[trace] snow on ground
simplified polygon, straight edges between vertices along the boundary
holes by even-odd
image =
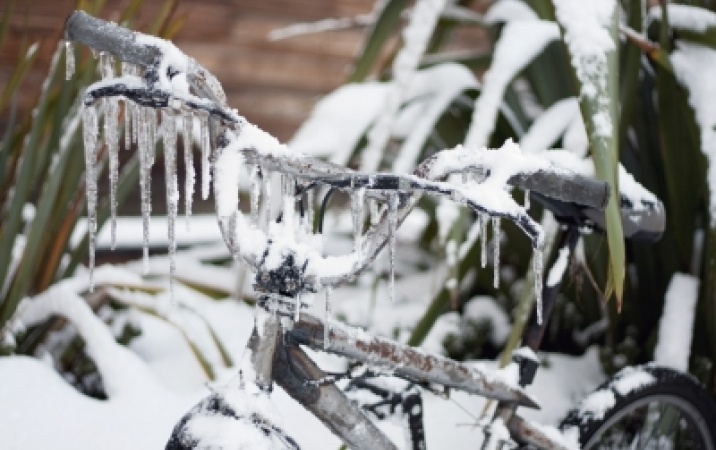
[[[206,380],[186,342],[174,327],[149,315],[140,314],[140,325],[145,332],[131,343],[130,349],[143,360],[154,375],[124,387],[121,393],[106,401],[94,400],[79,394],[42,360],[23,356],[0,358],[0,438],[4,449],[26,450],[51,448],[66,449],[154,449],[163,447],[176,421],[199,400],[210,393]],[[388,301],[386,282],[379,285],[375,302],[370,302],[370,288],[365,286],[342,288],[333,293],[335,316],[349,318],[358,325],[372,324],[370,328],[391,336],[395,329],[405,329],[420,316],[442,277],[439,269],[435,274],[426,276],[424,272],[408,273],[397,281],[395,303]],[[541,355],[549,366],[540,371],[529,393],[543,402],[543,411],[522,411],[527,418],[554,425],[577,400],[605,379],[598,362],[597,349],[591,349],[582,358],[557,355]],[[484,409],[484,399],[455,391],[448,402],[430,393],[423,393],[428,448],[474,448],[482,433],[474,425]],[[239,361],[253,321],[253,309],[233,300],[213,301],[195,294],[190,300],[192,306],[211,323],[235,362]],[[272,397],[287,430],[303,448],[336,450],[340,441],[278,387]],[[320,365],[328,370],[341,370],[345,363],[338,358],[314,352]],[[399,446],[403,446],[403,430],[393,422],[381,425]],[[218,380],[208,386],[223,386],[236,370],[218,367]],[[434,332],[429,337],[426,347],[438,348],[442,333]],[[322,305],[316,301],[314,314],[321,314]],[[495,362],[485,361],[483,365],[494,368]],[[175,295],[190,295],[180,288]],[[147,390],[156,380],[160,386]],[[438,327],[449,333],[451,327]],[[401,333],[402,340],[408,333]]]

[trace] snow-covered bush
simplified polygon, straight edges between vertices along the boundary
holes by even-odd
[[[40,43],[28,45],[25,57],[14,71],[12,82],[5,85],[0,96],[0,113],[6,122],[0,154],[0,299],[0,354],[33,355],[50,362],[70,383],[86,394],[101,398],[107,394],[92,348],[71,318],[51,314],[28,323],[24,316],[34,299],[39,298],[61,280],[77,276],[86,277],[83,265],[88,255],[89,237],[81,220],[85,212],[85,168],[80,111],[80,93],[95,77],[98,62],[85,50],[69,48],[78,61],[67,61],[64,42],[46,42],[42,44],[56,46],[47,77],[36,96],[26,91],[22,94],[29,98],[38,97],[32,113],[24,116],[17,113],[17,101],[12,100],[35,60]],[[142,332],[137,323],[137,309],[179,330],[193,353],[206,379],[214,379],[216,368],[207,353],[218,351],[218,367],[231,365],[231,359],[211,329],[208,346],[199,345],[186,324],[192,321],[206,321],[188,304],[182,304],[172,315],[162,308],[162,296],[168,298],[166,286],[160,282],[136,282],[130,285],[109,280],[92,293],[86,287],[73,293],[83,297],[117,342],[126,345]],[[129,156],[116,186],[116,196],[100,199],[96,227],[101,227],[135,186],[138,175],[137,156]],[[197,284],[196,279],[202,271],[201,258],[191,258],[195,278],[183,277],[185,285],[208,294],[228,295],[225,289]],[[155,30],[176,30],[179,23],[170,13],[172,2],[166,2],[166,14],[159,15],[151,26]],[[131,23],[142,2],[136,2],[120,14],[122,23]],[[91,2],[85,6],[90,13],[98,13],[102,2]],[[14,10],[11,4],[3,13],[3,23],[7,23]],[[66,77],[66,66],[75,64],[75,77]],[[0,36],[0,47],[14,42],[4,34]],[[223,279],[220,268],[215,268],[214,278]]]
[[[676,273],[691,273],[701,279],[696,320],[690,369],[711,381],[716,353],[716,236],[712,167],[714,122],[710,78],[714,73],[716,15],[706,6],[668,5],[667,9],[637,0],[538,0],[496,0],[479,12],[467,2],[417,1],[409,15],[410,1],[391,0],[377,6],[368,38],[346,85],[322,101],[293,140],[294,146],[358,167],[406,172],[435,150],[462,142],[496,147],[512,137],[528,152],[554,148],[592,159],[595,175],[613,185],[629,183],[630,178],[619,174],[618,163],[665,202],[668,216],[666,233],[660,243],[647,245],[622,240],[618,204],[613,200],[606,212],[608,233],[589,236],[572,262],[565,297],[560,299],[544,345],[548,348],[577,352],[592,343],[604,343],[603,362],[609,370],[651,359],[668,284]],[[431,219],[422,236],[423,247],[445,251],[451,264],[444,288],[412,332],[411,344],[421,343],[439,314],[451,308],[459,308],[474,294],[495,296],[507,312],[513,312],[526,290],[520,288],[528,274],[526,243],[507,226],[500,247],[500,288],[494,288],[492,271],[479,270],[480,244],[469,241],[474,219],[443,206],[424,205]],[[453,37],[474,27],[494,38],[489,52],[475,52]],[[392,38],[399,34],[400,46],[390,54],[392,65],[382,63]],[[331,133],[320,143],[317,138],[322,123],[331,123]],[[368,81],[372,75],[385,82]]]

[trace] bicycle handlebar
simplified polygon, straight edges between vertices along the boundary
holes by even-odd
[[[391,191],[401,194],[393,219],[387,211],[367,232],[361,248],[339,263],[337,257],[325,257],[316,252],[307,251],[298,243],[287,243],[277,234],[266,234],[250,224],[236,207],[230,214],[221,208],[219,197],[223,195],[238,195],[238,192],[222,193],[215,183],[215,197],[220,228],[225,241],[234,254],[240,255],[259,272],[267,259],[282,260],[289,253],[299,260],[293,263],[314,274],[304,277],[314,290],[319,285],[337,285],[353,277],[368,265],[387,242],[392,232],[391,222],[401,223],[414,206],[422,193],[450,199],[480,212],[509,219],[522,228],[531,239],[536,249],[542,245],[542,232],[539,226],[505,190],[507,184],[538,192],[547,196],[596,208],[603,208],[610,197],[608,184],[579,176],[534,156],[522,155],[513,143],[501,152],[468,150],[461,148],[441,151],[422,162],[412,175],[356,173],[347,168],[289,151],[268,135],[249,123],[235,111],[226,106],[226,98],[220,84],[211,73],[167,41],[132,31],[76,11],[66,22],[65,40],[81,42],[99,51],[112,54],[123,61],[139,65],[148,70],[150,75],[143,78],[125,76],[95,83],[85,93],[86,107],[103,97],[122,96],[147,107],[194,110],[209,116],[213,141],[217,148],[217,168],[223,156],[239,155],[248,163],[296,177],[301,180],[324,184],[347,190],[366,189],[371,195],[386,198]],[[193,92],[172,89],[171,76],[183,71]],[[471,175],[468,183],[442,181],[455,172]],[[260,148],[248,137],[252,136],[270,148]],[[505,157],[513,166],[506,170]]]

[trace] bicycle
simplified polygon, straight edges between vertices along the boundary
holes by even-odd
[[[83,97],[91,242],[93,233],[92,206],[96,201],[97,117],[93,105],[104,104],[111,177],[115,174],[117,97],[126,103],[128,137],[138,145],[142,172],[152,165],[157,110],[162,112],[162,134],[169,177],[168,192],[170,219],[176,215],[176,181],[174,172],[177,116],[200,118],[203,159],[213,159],[214,192],[219,228],[231,253],[254,269],[257,298],[255,325],[236,378],[226,387],[215,391],[180,420],[168,441],[166,449],[279,447],[297,449],[299,445],[274,422],[268,399],[274,381],[353,449],[397,449],[367,415],[384,416],[380,408],[402,411],[408,423],[411,448],[425,448],[420,389],[455,389],[497,400],[492,419],[485,426],[483,449],[500,449],[505,445],[548,449],[652,447],[640,437],[657,437],[657,445],[669,440],[672,448],[715,449],[716,408],[695,380],[687,375],[658,367],[629,368],[615,377],[573,411],[558,430],[526,421],[517,414],[517,407],[537,408],[538,404],[526,391],[540,364],[536,355],[556,297],[561,287],[564,262],[554,255],[547,266],[560,276],[543,284],[541,251],[544,238],[541,228],[506,191],[507,185],[527,190],[562,223],[557,248],[572,253],[582,232],[603,229],[602,209],[610,197],[607,184],[583,177],[534,156],[523,155],[509,143],[501,151],[443,150],[423,161],[412,175],[361,173],[292,152],[228,107],[220,83],[205,69],[168,42],[128,30],[76,11],[66,22],[65,40],[84,43],[102,55],[113,55],[123,61],[123,75],[118,78],[103,68],[104,79],[90,86]],[[386,245],[393,254],[396,230],[423,194],[449,199],[476,211],[482,223],[501,218],[515,222],[533,242],[536,306],[523,340],[525,346],[515,353],[513,370],[493,372],[433,354],[332,321],[311,316],[303,310],[302,296],[348,282],[369,266]],[[352,254],[327,257],[301,240],[312,228],[313,209],[310,192],[321,187],[348,192],[357,206],[368,200],[380,204],[379,214],[365,233],[363,207],[355,208],[356,243]],[[647,195],[631,197],[622,193],[622,210],[626,237],[655,240],[664,229],[664,210],[659,201]],[[270,193],[257,182],[272,172],[282,174],[282,212],[274,222],[259,216],[258,201]],[[344,356],[365,366],[344,374],[325,374],[300,346]],[[238,208],[237,166],[250,164],[256,188],[252,194],[250,218]],[[334,383],[341,378],[350,378],[350,388],[369,390],[382,400],[362,407],[353,403]],[[397,392],[382,386],[373,379],[386,373],[404,379],[407,384]],[[143,197],[146,201],[146,178],[142,178]],[[267,221],[268,232],[257,225]]]

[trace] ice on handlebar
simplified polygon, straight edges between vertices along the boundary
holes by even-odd
[[[115,77],[110,55],[103,52],[103,79],[87,88],[84,99],[85,140],[87,147],[89,217],[96,217],[96,176],[100,149],[117,135],[117,130],[106,130],[101,140],[98,124],[102,115],[105,123],[118,128],[118,98],[124,102],[126,137],[138,147],[145,248],[148,243],[148,227],[151,199],[149,174],[155,158],[155,146],[159,136],[163,142],[169,206],[170,270],[173,276],[174,225],[178,202],[176,145],[180,134],[186,147],[191,149],[193,123],[199,122],[203,166],[201,180],[207,194],[212,173],[216,209],[223,238],[235,257],[241,257],[257,271],[257,288],[293,297],[325,287],[332,287],[350,280],[371,263],[387,243],[392,249],[396,230],[423,194],[449,199],[476,211],[485,223],[491,218],[505,218],[517,224],[531,238],[535,252],[541,252],[543,237],[542,229],[510,195],[511,185],[520,184],[531,175],[540,174],[554,181],[570,180],[578,187],[591,186],[542,158],[523,154],[516,143],[508,142],[498,150],[457,148],[439,152],[421,163],[413,175],[359,173],[294,152],[226,106],[223,90],[211,74],[168,42],[120,28],[79,13],[68,21],[68,38],[80,40],[98,50],[118,55],[123,60],[121,76]],[[354,209],[362,209],[367,198],[383,203],[380,217],[361,238],[357,236],[354,251],[343,256],[324,256],[320,248],[311,245],[313,230],[306,226],[307,220],[296,219],[296,186],[304,190],[315,185],[324,185],[348,191],[354,198]],[[259,185],[262,179],[278,172],[285,180],[280,219],[263,228],[239,207],[239,178],[243,167],[251,174],[251,210],[255,212],[260,198],[266,203],[270,195],[267,184]],[[536,294],[538,301],[541,293],[541,257],[536,257]],[[187,167],[186,197],[193,193],[193,168]],[[606,187],[596,184],[597,200],[589,200],[599,206]],[[565,195],[556,183],[544,195]],[[90,226],[91,256],[94,252],[94,229]],[[569,199],[581,201],[581,195],[572,194]],[[539,190],[542,186],[539,181],[532,184]],[[115,166],[109,176],[116,177]]]

